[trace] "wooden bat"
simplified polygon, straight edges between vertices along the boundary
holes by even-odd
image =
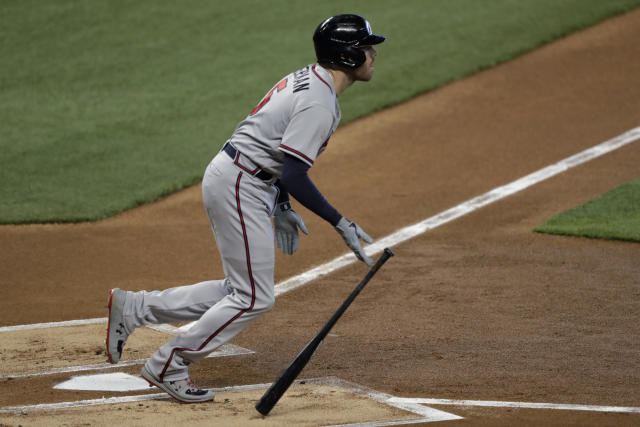
[[[363,279],[346,299],[340,307],[316,335],[302,350],[269,388],[255,406],[256,410],[263,415],[267,415],[286,391],[306,365],[320,344],[341,316],[346,310],[369,281],[380,268],[395,253],[386,247],[383,253]]]

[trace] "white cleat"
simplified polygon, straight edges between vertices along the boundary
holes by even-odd
[[[199,389],[191,382],[189,378],[173,381],[166,381],[162,382],[147,370],[144,366],[141,372],[142,377],[151,385],[160,388],[181,403],[199,403],[214,400],[214,392],[210,390]]]
[[[124,345],[129,335],[124,325],[123,312],[126,295],[126,291],[120,290],[119,288],[115,288],[110,291],[108,307],[109,313],[106,343],[106,350],[109,362],[113,364],[118,363],[121,357]]]

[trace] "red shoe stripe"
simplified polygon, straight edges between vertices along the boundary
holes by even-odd
[[[107,328],[106,347],[106,352],[110,363],[115,363],[113,360],[111,355],[109,351],[109,343],[110,333],[109,335],[111,320],[111,313],[113,294],[113,289],[111,289],[110,292],[109,300],[108,305],[108,324]]]

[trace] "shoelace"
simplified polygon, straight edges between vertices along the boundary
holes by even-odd
[[[201,390],[189,379],[186,379],[186,382],[189,390],[196,392]],[[175,381],[171,381],[170,384],[175,387],[180,387],[176,384],[177,382]]]

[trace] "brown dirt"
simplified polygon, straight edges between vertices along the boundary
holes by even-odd
[[[640,244],[561,237],[532,233],[531,229],[552,216],[639,176],[640,142],[629,145],[393,248],[397,252],[344,316],[301,376],[307,377],[335,376],[398,396],[640,406],[640,331],[636,314],[640,311]],[[527,55],[341,128],[311,172],[314,180],[336,207],[377,238],[433,215],[640,125],[640,8],[543,47]],[[105,299],[109,288],[159,289],[221,277],[221,268],[197,186],[155,203],[94,224],[0,227],[0,314],[1,326],[105,316]],[[233,341],[257,353],[234,358],[206,359],[191,369],[197,384],[212,387],[270,382],[335,310],[365,272],[363,265],[354,265],[278,298],[276,307]],[[612,425],[640,423],[640,415],[589,414],[570,412],[442,407],[467,419],[449,422],[470,425],[546,424],[553,425]],[[293,257],[277,256],[277,282],[346,252],[342,241],[327,225],[300,207],[311,234],[302,238],[300,252]],[[95,398],[98,393],[51,390],[65,375],[0,380],[0,404],[13,405]],[[103,337],[93,334],[86,337],[87,350],[102,345]]]
[[[271,427],[278,427],[284,424],[303,427],[319,425],[317,420],[324,420],[329,424],[344,424],[369,421],[415,419],[416,415],[374,401],[336,386],[294,384],[289,391],[289,398],[280,402],[265,418],[252,408],[264,392],[264,389],[223,392],[216,394],[216,402],[200,405],[184,405],[166,400],[154,400],[119,404],[115,410],[111,407],[105,411],[104,406],[93,406],[46,413],[35,411],[17,417],[0,414],[0,425],[4,426],[6,422],[18,422],[31,426],[71,425],[114,426],[114,417],[104,417],[105,412],[116,413],[120,421],[115,425],[140,426],[170,426],[182,424],[192,426],[210,426],[214,418],[216,425],[233,425]]]
[[[31,374],[64,367],[96,364],[105,362],[105,352],[104,345],[98,340],[92,339],[92,345],[87,345],[87,337],[102,337],[106,328],[106,324],[96,324],[70,327],[14,331],[0,333],[0,361],[3,367],[2,372],[3,376]],[[127,341],[127,352],[123,356],[122,361],[143,359],[147,357],[168,340],[169,335],[147,328],[139,328],[131,337],[131,342]]]

